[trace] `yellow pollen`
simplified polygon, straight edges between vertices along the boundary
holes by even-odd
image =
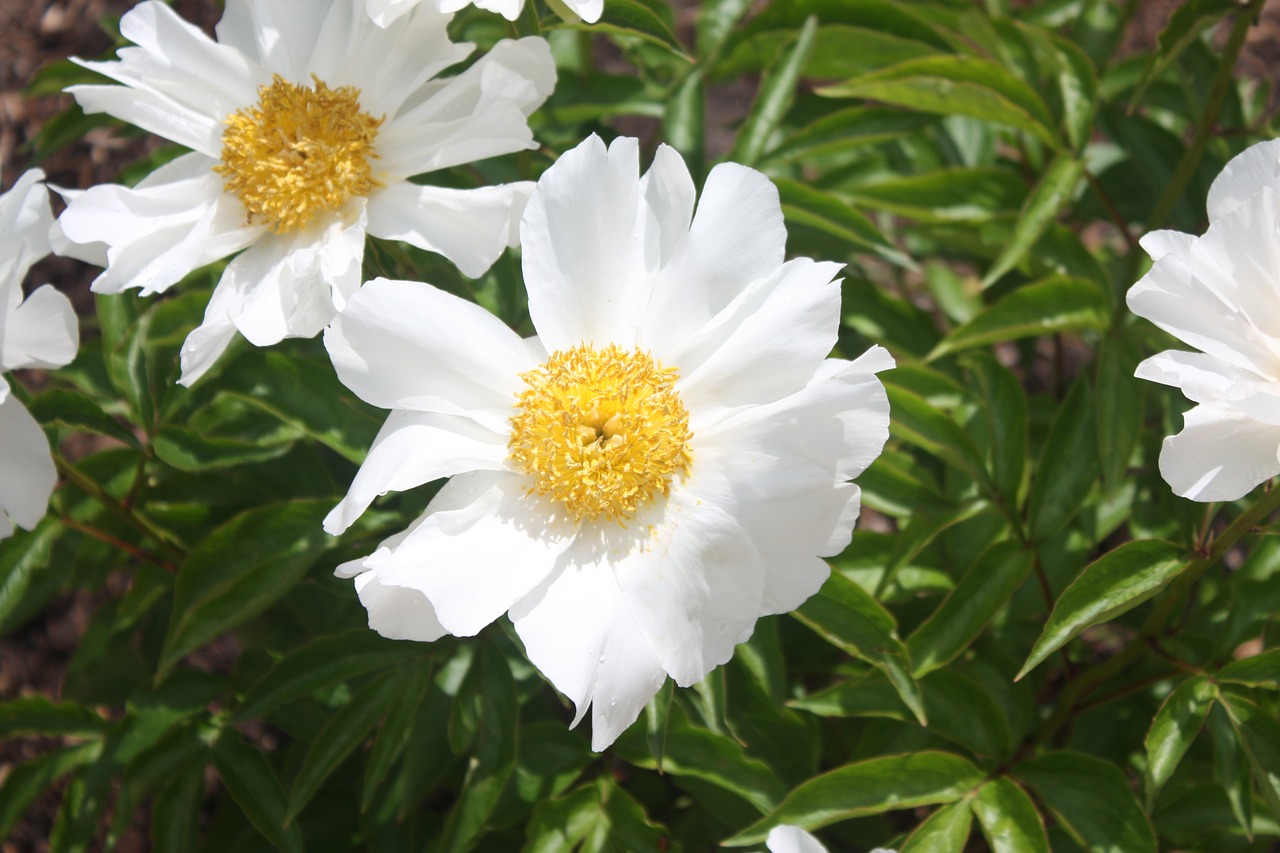
[[[629,353],[613,344],[602,349],[581,345],[553,353],[543,365],[521,375],[527,387],[517,395],[517,412],[511,419],[510,458],[516,468],[533,479],[531,490],[559,502],[577,521],[607,518],[621,523],[658,495],[668,495],[672,476],[688,474],[691,458],[688,415],[674,386],[679,376],[674,368],[663,369],[651,356],[637,349]]]
[[[383,185],[373,177],[369,159],[377,157],[373,143],[384,118],[374,118],[359,109],[359,89],[347,85],[333,90],[313,75],[314,88],[298,86],[275,74],[272,84],[259,87],[259,102],[226,117],[220,163],[213,170],[223,177],[224,188],[242,201],[250,222],[260,218],[275,233],[291,232],[307,225],[316,215],[339,208],[352,196],[362,196]]]

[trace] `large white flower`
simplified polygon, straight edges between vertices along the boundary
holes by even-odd
[[[53,222],[43,172],[29,169],[0,200],[0,372],[26,368],[55,368],[71,362],[78,348],[78,330],[74,311],[67,297],[45,284],[23,299],[22,282],[32,265],[50,252],[48,235]],[[44,432],[11,390],[5,378],[0,375],[0,539],[13,533],[13,523],[30,530],[44,516],[57,476]]]
[[[485,310],[425,284],[380,279],[366,284],[326,332],[325,342],[342,381],[371,404],[392,410],[346,496],[324,522],[331,533],[343,532],[379,494],[450,476],[423,516],[368,557],[340,567],[339,575],[353,577],[374,629],[388,637],[431,641],[445,633],[469,637],[507,611],[533,662],[577,706],[577,720],[593,708],[593,749],[603,749],[631,724],[668,675],[688,686],[728,659],[762,615],[792,610],[818,589],[830,571],[823,560],[846,546],[859,508],[860,489],[849,481],[875,459],[887,437],[888,402],[876,372],[894,364],[879,346],[852,362],[825,358],[836,341],[840,311],[839,264],[784,259],[785,231],[777,191],[761,173],[730,163],[712,170],[694,215],[695,187],[678,153],[663,145],[642,179],[634,138],[605,145],[594,136],[564,156],[541,178],[521,224],[524,275],[537,337],[523,340]]]
[[[1165,351],[1142,362],[1136,376],[1180,388],[1197,406],[1186,413],[1183,432],[1165,439],[1160,458],[1160,472],[1177,494],[1199,501],[1235,500],[1280,472],[1280,241],[1280,139],[1253,146],[1229,162],[1213,184],[1208,195],[1209,228],[1202,237],[1162,230],[1143,236],[1141,244],[1154,260],[1154,266],[1127,294],[1130,309],[1201,352]]]
[[[509,20],[516,21],[526,0],[366,0],[368,12],[372,19],[381,26],[387,26],[423,2],[443,12],[451,13],[472,5],[480,9],[498,13]],[[586,22],[598,22],[603,10],[604,0],[563,0],[563,5]]]
[[[147,0],[121,18],[121,33],[138,46],[120,50],[120,61],[80,63],[126,85],[81,85],[70,89],[87,112],[105,112],[193,149],[131,188],[107,184],[74,194],[58,225],[75,246],[64,250],[107,265],[93,289],[107,294],[138,287],[146,294],[162,291],[198,267],[244,249],[226,268],[200,326],[182,347],[183,382],[188,385],[209,368],[238,332],[258,347],[317,334],[358,287],[366,234],[410,243],[450,258],[467,276],[481,275],[517,235],[516,226],[532,186],[529,182],[462,190],[412,183],[409,177],[534,146],[526,118],[552,90],[556,74],[547,44],[537,37],[502,42],[463,73],[443,80],[435,75],[469,55],[473,45],[450,43],[445,27],[450,17],[425,6],[386,30],[372,23],[359,0],[229,0],[214,42],[157,0]]]

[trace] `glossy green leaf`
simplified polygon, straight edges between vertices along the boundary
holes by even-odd
[[[999,494],[991,496],[1015,512],[1020,508],[1019,500],[1028,452],[1028,413],[1026,396],[1018,377],[988,353],[973,353],[965,360],[976,382],[976,389],[984,402],[978,414],[986,420],[987,444],[989,448],[991,478]]]
[[[993,853],[1051,853],[1043,822],[1031,799],[1019,785],[1007,777],[1002,776],[983,785],[971,803],[972,810],[977,816]]]
[[[106,721],[91,710],[73,702],[54,702],[43,696],[27,696],[0,703],[0,739],[14,738],[20,735],[88,735],[101,733],[106,727]]]
[[[1233,12],[1239,12],[1241,6],[1237,0],[1188,0],[1175,8],[1159,38],[1159,48],[1151,57],[1137,86],[1134,90],[1132,103],[1136,105],[1149,85],[1204,31]]]
[[[901,846],[899,853],[963,853],[970,833],[973,815],[968,802],[961,801],[944,806],[938,809],[918,826]]]
[[[1142,432],[1145,399],[1148,383],[1137,379],[1133,374],[1141,357],[1125,340],[1109,336],[1102,341],[1097,356],[1097,416],[1098,448],[1104,481],[1114,488],[1125,481],[1133,450]]]
[[[213,762],[227,791],[260,834],[282,851],[289,853],[300,853],[303,849],[302,837],[296,825],[285,827],[286,802],[285,795],[275,772],[261,752],[243,741],[235,729],[223,730],[212,750]]]
[[[1044,542],[1059,532],[1080,510],[1090,490],[1094,487],[1097,471],[1096,434],[1093,427],[1094,405],[1090,383],[1083,379],[1077,381],[1058,411],[1035,468],[1028,503],[1031,540],[1037,543]]]
[[[617,0],[617,2],[606,4],[599,19],[593,25],[578,21],[576,15],[570,14],[570,22],[563,25],[569,28],[582,29],[639,39],[663,47],[681,59],[691,60],[668,24],[645,3],[634,0]]]
[[[795,617],[827,640],[851,655],[867,661],[883,669],[907,704],[923,723],[925,716],[918,686],[910,674],[910,667],[905,648],[896,636],[896,624],[891,614],[860,587],[837,572],[833,572],[820,591],[794,612]]]
[[[1168,543],[1154,540],[1126,542],[1090,564],[1059,597],[1040,637],[1037,641],[1018,675],[1018,679],[1087,628],[1106,622],[1148,600],[1186,569],[1187,563],[1180,549]]]
[[[895,376],[891,375],[884,381],[893,415],[890,421],[891,435],[919,447],[978,479],[985,476],[985,462],[972,440],[954,420],[920,396],[895,384]]]
[[[372,806],[380,786],[394,763],[404,752],[411,739],[412,729],[431,682],[432,670],[424,663],[408,665],[407,671],[402,671],[391,677],[397,686],[386,717],[375,739],[366,764],[362,787],[361,812],[368,812]]]
[[[684,78],[670,95],[664,107],[663,122],[667,143],[673,147],[682,155],[692,174],[700,176],[704,172],[706,89],[701,69],[695,69]]]
[[[774,812],[723,843],[727,846],[745,846],[762,842],[773,825],[788,824],[812,830],[842,820],[894,810],[955,802],[982,783],[984,774],[966,759],[944,752],[924,751],[910,754],[882,757],[847,765],[807,781],[791,792]]]
[[[1220,696],[1220,700],[1238,734],[1239,742],[1247,758],[1254,779],[1275,820],[1280,821],[1280,724],[1273,712],[1245,697],[1224,689]]]
[[[1214,760],[1213,778],[1225,793],[1232,814],[1240,828],[1248,835],[1253,831],[1254,817],[1254,801],[1250,763],[1238,733],[1231,719],[1221,703],[1214,703],[1206,721],[1213,742]]]
[[[767,71],[762,80],[755,100],[740,130],[728,159],[749,166],[755,166],[771,137],[793,103],[797,86],[812,53],[818,22],[816,17],[809,17],[796,35],[794,42]]]
[[[155,796],[151,810],[150,839],[155,850],[173,851],[179,853],[198,850],[201,834],[200,820],[205,793],[205,762],[203,758],[186,766],[164,785]]]
[[[1034,336],[1089,329],[1104,329],[1109,321],[1109,307],[1105,296],[1093,282],[1067,277],[1054,277],[1020,287],[1011,292],[967,322],[949,333],[928,356],[932,359],[967,348]]]
[[[1046,167],[1016,218],[1012,234],[999,255],[983,277],[983,285],[988,286],[1019,265],[1023,259],[1071,201],[1084,175],[1084,162],[1073,154],[1060,153]]]
[[[1153,720],[1145,738],[1147,761],[1145,776],[1146,797],[1149,812],[1159,792],[1172,775],[1201,729],[1213,703],[1216,692],[1208,679],[1202,676],[1195,676],[1184,681],[1168,696]]]
[[[1220,681],[1242,684],[1254,687],[1265,687],[1273,690],[1280,689],[1280,649],[1271,649],[1255,655],[1237,660],[1223,667],[1216,678]]]
[[[824,116],[784,137],[763,159],[769,163],[788,163],[807,156],[834,153],[845,153],[857,147],[874,145],[908,135],[924,129],[937,121],[936,117],[891,108],[858,106],[842,109]]]
[[[263,507],[242,513],[210,534],[189,555],[179,572],[174,594],[174,618],[169,627],[160,661],[161,672],[166,671],[192,650],[258,614],[291,589],[332,541],[320,525],[330,506],[327,501],[298,501]]]
[[[19,532],[0,542],[0,631],[8,631],[33,614],[49,596],[53,595],[66,576],[70,567],[50,564],[55,544],[67,531],[56,517],[46,516],[31,532]]]
[[[229,438],[204,436],[197,431],[186,427],[168,425],[161,428],[152,441],[156,456],[165,463],[181,471],[198,472],[271,459],[280,456],[289,449],[289,444],[266,444],[261,441],[247,441]]]
[[[855,247],[871,249],[906,266],[912,266],[911,262],[903,257],[864,215],[834,195],[798,182],[786,179],[773,179],[781,199],[783,213],[788,222],[808,226],[850,243]]]
[[[946,115],[962,115],[1009,126],[1029,133],[1051,146],[1059,144],[1052,130],[1055,123],[1043,101],[1036,91],[999,64],[980,58],[964,56],[935,56],[911,60],[846,81],[818,89],[819,94],[829,97],[855,97],[895,104],[915,110]]]
[[[33,417],[42,424],[63,426],[78,431],[111,437],[137,450],[141,450],[142,446],[135,434],[107,413],[90,397],[79,392],[61,389],[50,389],[34,397],[28,408]]]
[[[1053,813],[1062,827],[1089,853],[1156,853],[1157,843],[1151,824],[1133,795],[1125,775],[1114,764],[1075,752],[1061,751],[1039,757],[1016,768],[1015,775],[1029,786]]]
[[[1024,182],[1007,170],[992,167],[952,168],[891,178],[850,188],[847,193],[855,203],[908,217],[918,222],[934,223],[981,222],[998,215],[1016,212],[1026,199],[1027,189]]]

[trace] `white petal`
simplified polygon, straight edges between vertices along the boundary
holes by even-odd
[[[244,295],[229,282],[224,278],[216,285],[206,310],[202,324],[190,333],[184,341],[180,353],[181,374],[178,383],[188,388],[208,371],[231,343],[237,332],[231,315],[239,313],[244,301]]]
[[[313,0],[306,2],[291,0],[227,0],[224,13],[216,29],[219,42],[237,49],[261,65],[295,83],[309,82],[306,72],[307,63],[318,40],[323,23],[335,4],[330,0]]]
[[[45,434],[15,395],[9,395],[0,401],[0,520],[8,531],[12,528],[2,517],[6,515],[21,528],[32,529],[44,515],[56,481],[56,471]]]
[[[423,249],[440,253],[457,265],[464,275],[477,278],[486,271],[510,243],[533,187],[531,181],[463,190],[418,185],[403,182],[389,185],[369,198],[369,233],[379,238],[401,240]]]
[[[730,515],[703,496],[676,485],[668,499],[630,520],[624,538],[628,545],[622,556],[609,560],[628,607],[665,671],[681,686],[691,685],[731,657],[735,645],[750,637],[760,608],[765,572],[749,536]],[[601,537],[600,558],[619,550],[614,541],[623,535],[597,524],[593,532]]]
[[[827,849],[812,835],[796,826],[784,825],[779,825],[770,830],[765,843],[770,853],[827,853]]]
[[[48,284],[36,290],[9,316],[0,318],[0,368],[7,370],[36,367],[57,368],[69,363],[74,359],[79,341],[76,315],[69,299]]]
[[[522,260],[531,317],[545,346],[553,352],[586,342],[632,345],[648,267],[645,256],[646,223],[639,193],[638,140],[619,137],[608,149],[595,134],[560,157],[541,177],[521,223]]]
[[[608,565],[595,562],[590,545],[572,547],[561,559],[558,571],[512,607],[510,615],[530,659],[553,685],[576,705],[573,727],[592,709],[592,750],[600,751],[608,747],[634,721],[667,677],[627,606]]]
[[[46,187],[42,183],[45,174],[39,169],[29,169],[21,175],[10,189],[0,196],[0,239],[4,255],[18,254],[18,246],[25,243],[25,251],[33,261],[50,253],[49,233],[53,219]],[[28,268],[22,267],[14,270],[16,277],[20,278],[26,274]]]
[[[1176,494],[1198,501],[1233,501],[1245,495],[1260,483],[1280,473],[1280,460],[1276,457],[1280,443],[1280,427],[1261,423],[1224,407],[1207,404],[1198,406],[1185,414],[1183,431],[1164,440],[1159,462],[1161,474]]]
[[[841,289],[833,280],[841,266],[833,263],[816,263],[803,257],[780,266],[772,275],[752,283],[696,335],[682,341],[670,339],[663,329],[645,328],[640,344],[666,363],[679,365],[681,371],[680,392],[688,407],[701,409],[705,405],[736,406],[774,401],[803,387],[836,342],[840,312]]]
[[[1196,238],[1192,235],[1170,230],[1157,230],[1143,235],[1139,241],[1140,245],[1151,257],[1155,261],[1170,253],[1179,254],[1189,252]]]
[[[1214,357],[1200,353],[1169,350],[1148,358],[1139,364],[1135,372],[1135,377],[1180,388],[1187,397],[1197,403],[1220,401],[1226,398],[1232,388],[1242,383],[1255,383],[1264,379],[1256,373],[1228,364]]]
[[[241,202],[223,192],[220,178],[211,171],[214,161],[195,153],[178,158],[132,189],[116,185],[100,185],[72,197],[58,224],[68,239],[79,244],[106,243],[110,266],[93,282],[95,292],[114,293],[137,286],[146,294],[163,291],[196,269],[252,244],[266,229],[247,224]]]
[[[786,237],[778,192],[766,175],[731,162],[714,167],[708,177],[686,240],[677,247],[653,285],[653,296],[644,319],[646,330],[663,329],[672,341],[693,333],[727,305],[748,283],[771,274],[783,263]]]
[[[390,119],[378,134],[377,148],[380,159],[375,166],[396,180],[485,158],[536,147],[526,117],[547,99],[555,85],[555,67],[546,41],[531,36],[517,41],[502,41],[466,71],[434,87],[424,102]]]
[[[367,572],[355,578],[355,586],[359,599],[368,612],[369,627],[385,638],[400,640],[434,641],[447,633],[437,618],[433,606],[426,596],[416,590],[382,584],[375,572]]]
[[[391,491],[404,491],[437,479],[476,469],[502,470],[507,455],[506,436],[488,430],[465,417],[428,413],[393,411],[375,439],[347,494],[325,519],[324,528],[335,536],[347,529],[378,495]]]
[[[564,0],[566,5],[587,23],[594,23],[599,20],[603,10],[604,0]]]
[[[640,193],[657,220],[660,244],[659,263],[666,263],[688,232],[693,214],[696,195],[694,183],[680,154],[674,148],[662,143],[655,153],[652,165],[641,179]]]
[[[1280,140],[1268,140],[1251,146],[1228,162],[1211,186],[1206,203],[1211,223],[1227,215],[1247,199],[1265,186],[1280,191]]]
[[[386,27],[417,6],[420,0],[366,0],[366,6],[371,19],[381,27]]]
[[[442,625],[455,636],[472,636],[507,610],[517,600],[540,583],[551,572],[559,555],[572,543],[577,524],[552,516],[545,500],[526,495],[526,478],[505,472],[479,471],[453,477],[440,492],[421,525],[394,548],[376,551],[363,564],[376,572],[382,584],[408,587],[423,592],[432,603]]]
[[[378,279],[363,285],[325,333],[325,343],[341,381],[368,403],[388,409],[407,409],[469,416],[493,431],[507,433],[517,392],[524,386],[519,374],[535,368],[541,359],[532,345],[524,341],[485,309],[423,283]]]

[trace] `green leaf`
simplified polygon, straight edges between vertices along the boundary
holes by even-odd
[[[1108,335],[1102,342],[1097,355],[1097,442],[1104,481],[1113,489],[1124,483],[1134,448],[1142,433],[1145,397],[1149,383],[1137,379],[1134,374],[1141,355],[1124,339]]]
[[[1063,332],[1105,328],[1109,321],[1109,308],[1106,297],[1094,283],[1082,279],[1056,276],[1014,290],[967,322],[950,332],[928,356],[929,360],[971,347]]]
[[[900,853],[963,853],[969,836],[973,815],[968,802],[961,801],[939,808],[916,828],[900,848]]]
[[[200,760],[191,763],[178,773],[161,788],[152,802],[150,838],[154,849],[179,853],[197,850],[201,838],[200,823],[205,792],[205,761],[202,755]]]
[[[196,648],[263,611],[292,588],[332,540],[321,528],[321,521],[329,508],[328,501],[296,501],[248,510],[215,530],[192,550],[177,575],[172,618],[158,665],[162,674]]]
[[[1228,15],[1241,10],[1241,4],[1236,0],[1188,0],[1175,8],[1166,27],[1159,35],[1159,48],[1152,56],[1132,96],[1131,105],[1137,105],[1151,82],[1163,72],[1202,32]]]
[[[704,168],[705,146],[705,118],[706,96],[704,81],[701,69],[695,69],[682,80],[668,98],[663,114],[663,125],[667,142],[682,155],[694,175],[701,175]]]
[[[53,389],[34,396],[28,408],[35,419],[45,426],[57,425],[84,432],[107,436],[118,440],[136,450],[142,451],[142,445],[134,434],[101,409],[93,399],[76,391]]]
[[[1214,780],[1220,785],[1226,796],[1232,813],[1242,831],[1247,835],[1252,835],[1254,816],[1250,763],[1233,722],[1221,703],[1214,703],[1211,708],[1207,722],[1214,749]]]
[[[985,417],[991,460],[990,471],[999,495],[991,496],[1015,512],[1020,506],[1019,499],[1028,450],[1028,421],[1027,400],[1020,381],[1013,372],[999,363],[990,353],[973,353],[965,362],[973,374],[984,405],[980,407],[981,416]]]
[[[526,827],[526,842],[522,853],[564,853],[575,850],[602,819],[600,793],[596,784],[586,784],[560,798],[544,801],[536,807]]]
[[[754,166],[764,151],[769,140],[793,103],[798,84],[812,53],[818,20],[811,16],[803,24],[789,50],[779,56],[762,78],[756,98],[738,134],[733,148],[727,159],[748,166]]]
[[[853,187],[847,191],[852,200],[861,205],[901,215],[923,223],[961,223],[986,221],[997,215],[1016,212],[1025,201],[1027,190],[1025,183],[1008,170],[994,167],[952,168],[895,177]]]
[[[281,851],[302,853],[303,847],[302,837],[296,825],[285,828],[286,801],[284,792],[274,771],[261,752],[244,742],[235,729],[225,729],[212,749],[213,762],[224,786],[256,829]]]
[[[864,215],[834,195],[792,180],[775,178],[773,182],[778,190],[784,215],[788,222],[811,227],[852,244],[873,250],[886,259],[907,267],[913,267],[913,263],[899,252]]]
[[[947,670],[938,670],[920,682],[931,729],[980,756],[1003,757],[1012,751],[1011,735],[1001,707],[979,683],[959,673]]]
[[[49,751],[30,761],[10,768],[0,784],[0,838],[7,838],[11,830],[23,817],[29,805],[60,778],[75,769],[95,761],[102,751],[102,744],[99,740]]]
[[[891,409],[890,431],[893,436],[920,448],[979,480],[985,477],[985,462],[969,435],[950,417],[913,392],[895,384],[895,376],[889,375],[884,382]]]
[[[442,830],[438,849],[443,853],[471,849],[483,831],[515,766],[519,712],[515,685],[506,661],[495,649],[487,645],[482,648],[478,665],[472,667],[469,676],[473,683],[470,692],[465,688],[459,692],[459,700],[475,702],[478,728],[473,756],[461,789]],[[468,691],[471,699],[465,700],[461,697]]]
[[[99,715],[73,702],[54,702],[43,696],[27,696],[0,703],[0,740],[34,734],[47,736],[68,735],[100,734],[108,724]]]
[[[1031,787],[1075,841],[1091,853],[1156,853],[1157,845],[1153,829],[1142,809],[1134,798],[1123,772],[1111,763],[1075,752],[1062,751],[1048,754],[1021,765],[1016,770],[1016,775]]]
[[[1051,853],[1043,822],[1031,799],[1021,787],[1007,777],[999,777],[982,786],[970,805],[978,818],[993,853]]]
[[[1184,681],[1166,699],[1153,719],[1144,741],[1147,757],[1145,780],[1147,807],[1149,812],[1160,790],[1172,775],[1201,729],[1213,703],[1217,691],[1205,676],[1195,676]]]
[[[1017,216],[1010,238],[983,278],[983,286],[987,287],[1020,264],[1024,257],[1053,224],[1058,216],[1071,201],[1084,174],[1084,161],[1069,153],[1060,153],[1048,165]]]
[[[947,115],[961,115],[1008,126],[1027,132],[1055,149],[1059,144],[1051,128],[1056,124],[1037,92],[996,62],[969,56],[933,56],[910,60],[837,84],[818,89],[818,94],[828,97],[855,97],[895,104],[919,111]]]
[[[771,164],[784,164],[809,156],[834,153],[845,153],[858,147],[875,145],[915,133],[935,123],[937,119],[930,115],[908,112],[893,108],[858,106],[842,109],[824,116],[784,137],[777,146],[764,156],[764,161]]]
[[[1056,535],[1079,512],[1096,480],[1097,454],[1095,449],[1096,435],[1092,422],[1094,416],[1091,386],[1083,376],[1075,385],[1059,409],[1035,470],[1028,505],[1030,534],[1033,542],[1042,543]]]
[[[1186,569],[1187,564],[1180,549],[1168,543],[1154,540],[1126,542],[1089,565],[1059,597],[1041,635],[1015,680],[1019,680],[1037,665],[1087,628],[1106,622],[1132,609],[1156,594]]]
[[[199,472],[271,459],[283,455],[291,446],[287,443],[267,444],[260,441],[249,441],[220,437],[207,437],[192,429],[180,426],[166,425],[160,429],[152,441],[157,458],[180,471]]]
[[[905,647],[896,636],[896,624],[891,614],[863,589],[838,572],[833,572],[820,590],[794,612],[794,616],[829,642],[853,656],[867,661],[882,669],[899,692],[904,702],[923,724],[926,718],[918,686],[910,674],[910,666]]]
[[[294,779],[288,800],[285,822],[290,824],[334,771],[365,739],[376,723],[387,714],[401,685],[398,679],[386,675],[363,688],[352,697],[350,701],[330,717],[311,745],[301,768]]]
[[[951,753],[923,751],[917,753],[876,758],[848,765],[806,781],[790,793],[773,813],[724,842],[725,846],[744,846],[763,842],[770,828],[782,824],[795,825],[810,831],[842,820],[894,810],[955,802],[982,783],[984,773],[968,761]]]
[[[6,633],[34,614],[65,580],[71,566],[51,564],[54,544],[68,530],[54,517],[46,516],[31,532],[18,532],[9,538],[0,542],[0,633]]]
[[[1280,721],[1276,720],[1274,713],[1245,697],[1223,689],[1220,695],[1220,701],[1238,735],[1239,743],[1247,757],[1254,778],[1275,820],[1280,821]]]
[[[388,640],[367,629],[361,628],[333,636],[319,638],[292,652],[278,662],[254,684],[232,716],[233,721],[242,722],[263,716],[284,703],[360,676],[396,665],[410,654],[404,642]]]
[[[696,23],[696,50],[699,61],[704,65],[711,64],[724,48],[728,40],[753,5],[751,0],[710,0],[699,5]]]
[[[1280,689],[1280,649],[1273,649],[1235,661],[1220,669],[1216,680],[1247,685],[1254,687],[1264,687],[1272,689]]]
[[[366,765],[362,788],[361,811],[368,812],[374,803],[379,787],[394,763],[404,751],[410,741],[413,726],[431,683],[432,669],[425,664],[410,665],[397,676],[398,689],[382,726],[374,742]]]
[[[692,61],[666,22],[645,4],[636,0],[616,0],[616,2],[606,3],[600,18],[594,25],[576,21],[565,24],[567,28],[584,30],[638,38],[667,49],[676,56],[687,61]]]

